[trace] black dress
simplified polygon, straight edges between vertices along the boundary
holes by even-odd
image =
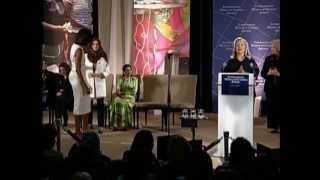
[[[257,78],[259,73],[259,68],[254,59],[245,58],[243,61],[240,61],[235,58],[228,60],[228,61],[226,65],[223,70],[225,72],[237,72],[241,66],[242,66],[245,72],[250,73],[254,73],[254,77]]]
[[[257,79],[258,76],[260,71],[259,68],[254,59],[250,59],[246,57],[243,61],[239,61],[238,59],[234,58],[228,60],[226,65],[223,69],[223,72],[237,72],[240,68],[242,65],[243,70],[248,73],[252,73],[254,74],[254,78]],[[254,89],[254,98],[256,95],[256,93]]]
[[[267,75],[268,72],[270,68],[277,68],[280,74],[280,56],[273,55],[269,55],[271,56],[266,57],[261,73],[262,77],[265,79],[264,90],[266,95],[267,105],[267,114],[268,128],[278,129],[280,126],[280,77],[279,77],[272,75]]]

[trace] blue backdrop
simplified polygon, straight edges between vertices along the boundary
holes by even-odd
[[[249,43],[251,54],[256,61],[261,71],[265,57],[271,53],[271,41],[276,38],[280,38],[280,0],[214,0],[213,5],[214,14],[213,21],[213,61],[212,65],[213,71],[212,93],[213,101],[213,112],[217,112],[218,100],[217,83],[218,73],[221,72],[222,64],[229,59],[232,53],[232,45],[234,39],[239,36],[245,38]],[[259,73],[258,84],[256,87],[257,96],[264,96],[263,87],[264,80]]]

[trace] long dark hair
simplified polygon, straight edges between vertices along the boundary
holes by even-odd
[[[101,41],[96,37],[93,37],[91,41],[88,48],[88,60],[89,58],[90,62],[95,63],[102,57],[106,60],[107,63],[108,61],[107,56],[101,45]],[[94,51],[92,48],[92,45],[94,41],[97,41],[99,45],[99,47],[98,51]]]

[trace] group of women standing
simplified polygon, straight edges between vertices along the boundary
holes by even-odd
[[[106,96],[106,88],[109,84],[106,84],[106,78],[110,73],[110,69],[108,65],[108,58],[101,45],[99,39],[92,37],[91,31],[85,29],[81,29],[76,36],[75,41],[71,48],[70,54],[71,66],[71,70],[69,76],[69,80],[72,87],[74,99],[73,113],[75,120],[76,135],[80,136],[81,132],[87,132],[90,123],[92,127],[92,108],[93,100],[96,100],[97,104],[99,133],[102,133],[104,125],[105,111],[104,99]],[[111,105],[111,124],[114,130],[130,128],[132,123],[132,108],[135,100],[135,96],[138,86],[138,79],[132,76],[132,70],[131,65],[127,64],[123,66],[123,75],[117,82],[116,96]]]

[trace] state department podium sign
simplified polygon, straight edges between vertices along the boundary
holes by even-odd
[[[222,88],[222,95],[248,95],[249,93],[249,76],[248,74],[240,75],[233,75],[223,74],[222,77],[222,84],[221,82]]]

